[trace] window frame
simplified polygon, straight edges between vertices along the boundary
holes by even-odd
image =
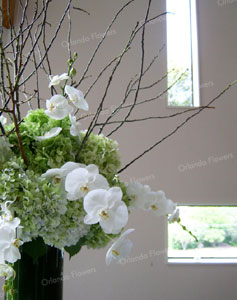
[[[183,258],[184,259],[178,258],[173,260],[169,260],[168,251],[169,246],[168,248],[169,235],[168,237],[169,231],[168,229],[169,223],[167,219],[166,224],[166,250],[167,248],[166,254],[165,261],[166,259],[166,264],[170,266],[175,265],[188,265],[192,266],[197,265],[221,265],[219,266],[226,265],[237,265],[237,254],[235,259],[233,258],[229,258],[234,260],[232,261],[228,261],[228,258],[200,258],[202,259],[196,261],[195,258],[191,259],[187,259]],[[191,203],[180,203],[177,207],[181,206],[196,207],[233,207],[237,208],[237,204],[224,204],[226,203],[220,204],[203,204],[197,203],[199,204]]]
[[[179,105],[171,105],[170,106],[169,101],[168,90],[167,92],[166,103],[166,107],[169,108],[175,109],[192,108],[199,107],[201,106],[200,91],[200,77],[199,54],[199,40],[198,23],[198,19],[197,0],[187,0],[189,1],[190,11],[190,28],[191,50],[191,67],[192,89],[192,104],[189,106],[183,105],[177,106]],[[167,54],[166,67],[168,64],[168,46],[166,42]],[[166,20],[166,40],[167,42],[167,37],[168,33],[167,31],[167,27],[168,17]],[[165,5],[166,11],[168,14],[167,7],[167,1],[169,1],[170,0],[165,0]],[[169,87],[168,84],[168,75],[167,78],[167,88]],[[168,69],[167,72],[169,71]]]

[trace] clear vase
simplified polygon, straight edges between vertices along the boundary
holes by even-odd
[[[34,259],[22,250],[21,259],[14,264],[14,269],[16,273],[16,276],[13,282],[12,289],[8,291],[5,295],[5,300],[63,300],[63,251],[53,247],[47,246],[46,253],[38,258]]]

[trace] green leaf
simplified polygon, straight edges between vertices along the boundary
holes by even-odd
[[[38,237],[38,238],[30,242],[24,243],[22,247],[22,250],[31,257],[35,260],[36,260],[40,257],[46,254],[46,245],[41,237]]]
[[[84,236],[82,239],[81,237],[77,244],[69,247],[65,247],[65,251],[69,254],[70,258],[70,259],[80,251],[86,240],[86,239]]]

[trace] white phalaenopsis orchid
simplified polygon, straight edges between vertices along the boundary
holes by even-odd
[[[43,136],[37,136],[36,135],[35,140],[40,141],[41,141],[52,138],[53,137],[57,137],[55,136],[59,135],[62,130],[62,128],[60,127],[56,127],[52,128],[50,131],[46,132]]]
[[[2,253],[3,257],[4,260],[10,263],[14,263],[19,259],[21,258],[19,247],[23,244],[21,243],[23,242],[16,238],[16,230],[11,227],[8,223],[7,223],[0,225],[0,253]]]
[[[61,181],[63,178],[63,183],[64,183],[66,176],[75,169],[87,167],[83,164],[72,162],[67,162],[60,168],[56,168],[47,170],[46,173],[42,174],[41,176],[45,178],[52,179],[53,179],[57,182]],[[65,188],[65,185],[62,187]]]
[[[13,203],[13,201],[6,201],[5,203],[1,204],[1,210],[0,223],[0,227],[5,225],[9,226],[13,231],[14,229],[19,236],[21,232],[22,226],[20,226],[20,219],[16,217],[17,218],[14,218],[11,212],[8,208],[9,204]]]
[[[180,221],[180,212],[178,208],[169,216],[168,220],[170,224],[171,223],[178,222]]]
[[[126,226],[128,219],[128,210],[126,204],[122,200],[122,195],[123,197],[122,190],[118,187],[113,187],[108,190],[99,189],[92,191],[87,194],[84,199],[84,209],[87,214],[84,219],[84,224],[94,224],[99,223],[104,232],[108,234],[118,234],[122,229],[122,228]]]
[[[157,216],[165,216],[174,212],[176,208],[176,204],[171,200],[167,199],[164,192],[162,191],[156,191],[158,192],[153,192],[153,197],[150,198],[150,200],[147,205],[148,206],[148,210],[152,210]]]
[[[14,269],[12,267],[5,263],[4,256],[3,258],[3,253],[0,253],[0,277],[4,276],[7,281],[9,278],[14,277],[15,273]]]
[[[50,82],[49,85],[49,89],[51,86],[55,86],[60,84],[61,82],[61,81],[69,79],[69,75],[68,77],[67,73],[64,73],[60,75],[54,75],[56,76],[49,75]]]
[[[3,127],[7,122],[7,118],[2,115],[0,117],[0,121]]]
[[[71,123],[70,132],[71,135],[74,136],[80,136],[81,129],[81,125],[79,121],[78,123],[76,120],[76,116],[71,116],[73,115],[69,114],[69,118]]]
[[[75,200],[79,199],[83,197],[89,192],[96,189],[109,189],[109,185],[105,177],[100,174],[99,173],[98,167],[96,165],[90,164],[92,165],[89,165],[84,168],[78,168],[69,173],[66,177],[65,185],[65,189],[67,192],[67,199],[72,201]]]
[[[132,182],[134,183],[129,183],[127,186],[127,194],[130,198],[131,200],[129,208],[142,209],[146,210],[147,208],[147,204],[153,196],[153,194],[151,191],[150,187],[147,185],[142,185],[141,183],[137,182]]]
[[[53,95],[50,100],[46,100],[46,106],[47,110],[45,112],[48,116],[54,119],[59,120],[63,119],[73,111],[73,110],[72,106],[69,105],[67,99],[61,95]]]
[[[84,94],[79,90],[75,88],[68,85],[67,84],[65,88],[65,92],[68,96],[70,101],[71,102],[78,108],[83,110],[88,111],[89,108],[88,104],[84,98]]]
[[[122,263],[122,261],[121,260],[129,256],[133,245],[132,241],[128,239],[125,239],[127,235],[134,231],[136,229],[128,229],[114,242],[107,252],[105,261],[106,261],[107,266],[108,265],[112,263]]]
[[[6,280],[7,280],[15,276],[15,272],[13,268],[9,265],[5,263],[0,261],[0,277],[4,276]]]

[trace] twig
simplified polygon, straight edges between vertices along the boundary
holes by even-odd
[[[73,9],[81,11],[85,13],[90,16],[90,13],[84,9],[73,6]]]
[[[141,65],[140,74],[138,79],[138,83],[135,94],[134,99],[133,105],[132,105],[124,119],[115,129],[111,131],[110,135],[112,134],[120,128],[121,128],[131,114],[136,104],[140,90],[140,87],[143,75],[144,69],[145,50],[144,40],[145,38],[145,30],[146,26],[144,25],[142,29],[142,33],[141,48]],[[149,0],[144,24],[147,22],[150,10],[151,2],[151,0]],[[102,132],[102,128],[99,132],[100,133]]]
[[[168,115],[162,116],[151,116],[142,118],[132,119],[128,119],[124,122],[127,123],[131,123],[145,121],[151,120],[164,119],[175,117],[180,115],[185,114],[191,111],[198,110],[201,108],[206,108],[215,109],[215,107],[211,106],[204,106],[206,107],[200,106],[202,107],[196,107],[188,109],[183,111]],[[113,121],[101,123],[96,124],[96,126],[109,125],[115,124],[119,124],[123,121],[118,120],[117,121]]]
[[[136,0],[131,0],[125,4],[116,14],[112,20],[110,24],[106,30],[104,35],[103,37],[98,44],[93,53],[83,73],[83,74],[76,87],[77,87],[81,84],[85,77],[98,51],[100,47],[104,41],[107,35],[107,34],[120,14],[125,8],[133,2]]]

